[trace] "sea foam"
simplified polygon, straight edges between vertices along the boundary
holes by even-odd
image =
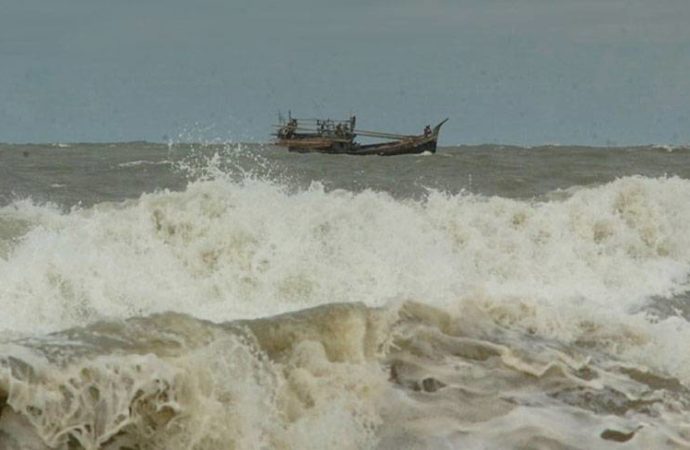
[[[399,200],[381,192],[326,191],[320,184],[292,193],[279,184],[259,180],[231,181],[224,178],[193,182],[182,192],[162,191],[120,203],[105,203],[89,208],[66,211],[22,201],[0,209],[0,223],[21,223],[22,234],[5,231],[1,241],[6,248],[0,262],[0,289],[4,313],[0,321],[2,330],[28,333],[56,331],[102,319],[127,318],[168,311],[182,312],[202,319],[221,321],[263,317],[329,303],[361,302],[374,307],[408,299],[455,310],[472,303],[492,312],[496,321],[571,342],[580,337],[587,322],[593,327],[626,327],[632,329],[668,326],[672,321],[652,323],[639,311],[653,298],[669,297],[686,291],[690,266],[690,182],[677,178],[626,177],[598,187],[581,188],[560,201],[525,201],[465,194],[449,195],[432,190],[424,200]]]
[[[87,448],[226,448],[282,447],[287,448],[409,448],[579,444],[594,448],[622,439],[657,448],[684,446],[689,440],[681,413],[690,401],[690,359],[683,346],[690,338],[690,325],[684,312],[661,314],[651,306],[676,302],[687,291],[690,268],[690,182],[679,178],[626,177],[598,186],[577,188],[547,200],[520,200],[432,191],[422,200],[400,200],[384,192],[328,190],[318,183],[297,192],[277,182],[248,178],[237,182],[221,176],[191,182],[182,192],[160,191],[131,200],[67,210],[22,199],[0,209],[0,331],[0,433],[0,443],[27,442],[35,447],[69,445]]]

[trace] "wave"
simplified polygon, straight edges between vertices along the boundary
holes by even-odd
[[[294,194],[271,182],[252,180],[240,183],[221,180],[192,182],[185,191],[146,194],[135,200],[67,211],[22,201],[0,209],[0,241],[13,240],[10,252],[0,261],[0,282],[12,296],[3,298],[14,319],[2,322],[2,328],[53,331],[103,317],[125,317],[171,309],[204,318],[226,320],[263,316],[331,302],[361,301],[375,307],[392,298],[419,298],[438,306],[472,291],[491,297],[560,307],[582,301],[605,312],[626,312],[654,296],[667,297],[686,289],[690,255],[690,212],[686,207],[690,194],[690,182],[676,178],[652,179],[632,176],[598,187],[582,188],[557,201],[523,201],[464,194],[448,195],[432,190],[424,201],[398,200],[382,192],[327,191],[319,184]],[[26,224],[12,232],[10,223]],[[16,230],[26,231],[19,239]]]
[[[0,347],[0,365],[0,441],[14,448],[161,448],[172,449],[333,448],[348,449],[453,448],[604,448],[612,442],[629,442],[637,448],[677,448],[690,445],[682,426],[681,408],[690,405],[690,391],[676,379],[606,358],[588,356],[576,348],[506,332],[486,324],[475,309],[457,317],[418,303],[407,302],[394,307],[368,308],[360,304],[333,304],[278,317],[215,324],[179,314],[170,313],[118,322],[102,322],[37,339],[19,339]]]
[[[216,321],[263,317],[329,303],[361,302],[374,308],[401,299],[416,299],[430,305],[454,310],[473,303],[492,310],[500,323],[566,342],[576,341],[587,328],[600,329],[605,340],[605,327],[618,323],[640,330],[650,346],[643,355],[663,367],[690,376],[690,365],[684,358],[670,359],[672,319],[652,324],[641,310],[653,298],[669,298],[687,290],[690,267],[690,182],[682,179],[629,177],[602,186],[578,189],[560,200],[538,202],[431,191],[424,201],[398,200],[383,192],[326,191],[319,183],[304,191],[289,192],[281,185],[259,180],[233,181],[220,179],[192,182],[185,191],[146,194],[135,200],[67,211],[22,201],[0,209],[0,277],[4,313],[0,321],[3,330],[18,333],[52,332],[102,319],[125,318],[172,311]]]
[[[328,190],[318,183],[297,192],[282,184],[249,177],[237,182],[221,176],[192,181],[183,192],[160,191],[129,201],[65,210],[24,199],[0,209],[0,444],[85,448],[328,448],[390,448],[550,446],[601,447],[609,441],[631,441],[639,448],[675,448],[690,445],[680,414],[690,406],[690,358],[682,347],[690,338],[688,315],[674,312],[688,290],[690,267],[690,181],[678,178],[625,177],[603,185],[574,188],[540,200],[516,200],[463,193],[456,195],[430,190],[423,200],[397,199],[384,192]]]
[[[266,321],[215,325],[177,314],[167,314],[120,323],[102,323],[53,335],[44,340],[18,340],[0,348],[3,354],[11,353],[12,358],[0,358],[0,442],[21,448],[33,442],[37,448],[167,448],[171,449],[332,448],[364,448],[372,439],[377,416],[366,400],[376,392],[364,392],[386,383],[377,366],[365,364],[371,356],[365,346],[376,346],[377,342],[366,343],[361,333],[374,329],[366,324],[376,313],[347,306],[333,309],[329,314],[303,314],[301,319],[275,327]],[[312,431],[326,426],[329,432],[319,436]],[[334,331],[343,342],[327,341]]]

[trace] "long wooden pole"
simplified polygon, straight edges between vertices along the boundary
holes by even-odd
[[[355,130],[354,133],[359,135],[371,137],[375,137],[395,139],[407,139],[417,137],[412,135],[405,135],[390,133],[377,132],[373,131],[361,130]]]

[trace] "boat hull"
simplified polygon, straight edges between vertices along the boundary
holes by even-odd
[[[398,141],[376,144],[360,146],[352,150],[349,154],[362,155],[367,155],[390,156],[408,154],[418,154],[427,152],[432,153],[436,153],[437,138],[435,136],[424,139],[404,141]]]
[[[348,145],[312,142],[310,143],[303,142],[287,145],[289,152],[304,153],[315,153],[361,155],[369,155],[390,156],[408,154],[417,154],[426,152],[435,153],[436,149],[436,138],[417,141],[398,141],[367,145],[352,144]]]

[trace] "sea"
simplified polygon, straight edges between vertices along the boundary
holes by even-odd
[[[270,145],[216,142],[156,144],[152,143],[0,145],[0,449],[4,450],[485,449],[690,449],[690,148],[657,146],[603,148],[560,146],[522,147],[491,145],[440,147],[437,153],[395,157],[295,154]]]

